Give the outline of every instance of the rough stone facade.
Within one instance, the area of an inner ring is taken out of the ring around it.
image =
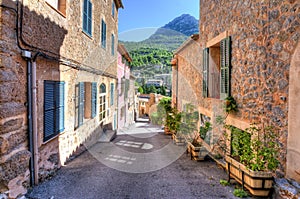
[[[281,134],[278,140],[281,148],[280,161],[280,167],[276,173],[278,177],[287,177],[292,178],[300,182],[299,169],[300,161],[300,147],[296,147],[296,143],[299,143],[299,134],[294,129],[293,134],[287,130],[299,123],[300,112],[298,108],[289,106],[289,101],[300,97],[293,89],[293,95],[289,95],[290,83],[290,77],[300,78],[295,65],[291,70],[292,57],[294,57],[294,63],[300,63],[294,54],[299,47],[300,27],[300,2],[293,0],[251,0],[240,1],[236,0],[230,1],[221,0],[211,1],[200,0],[199,46],[202,51],[196,51],[186,43],[187,49],[180,48],[173,63],[177,62],[179,72],[190,89],[181,86],[179,80],[179,95],[176,96],[176,66],[173,67],[173,103],[179,98],[177,106],[181,107],[181,103],[186,99],[196,98],[200,113],[210,117],[214,126],[216,116],[222,114],[223,101],[216,97],[202,98],[202,72],[203,64],[202,60],[203,54],[202,50],[207,47],[219,47],[215,44],[230,35],[231,39],[231,94],[237,102],[239,111],[228,116],[227,123],[242,129],[246,128],[254,122],[279,128]],[[193,67],[191,56],[197,57],[200,64]],[[289,121],[288,114],[291,109],[297,110],[293,114],[293,119]],[[289,147],[287,139],[291,135],[290,139],[294,147]],[[294,158],[287,158],[288,153],[293,154]],[[186,66],[194,68],[186,71]],[[293,86],[300,82],[293,81]],[[199,69],[199,74],[194,73]]]
[[[26,193],[27,189],[30,185],[30,177],[29,162],[31,155],[28,148],[27,85],[27,61],[21,57],[22,49],[32,52],[32,56],[37,55],[35,60],[30,60],[36,63],[37,115],[38,177],[41,181],[66,162],[69,157],[81,146],[88,141],[95,142],[101,133],[103,125],[113,123],[112,127],[116,126],[114,119],[116,115],[114,111],[117,106],[117,89],[114,90],[114,104],[110,106],[111,92],[110,84],[113,83],[116,89],[117,83],[117,59],[118,23],[118,8],[122,6],[122,1],[106,0],[92,1],[92,32],[91,36],[83,32],[82,23],[83,0],[66,1],[65,13],[54,8],[45,0],[24,0],[23,3],[9,0],[0,0],[0,41],[1,45],[0,52],[0,138],[0,193],[5,193],[11,198],[16,198]],[[64,120],[65,130],[50,140],[44,141],[44,80],[65,81],[65,97]],[[85,118],[82,125],[75,129],[75,102],[76,98],[75,87],[80,82],[97,82],[98,93],[100,84],[106,84],[107,107],[109,110],[102,124],[99,120],[99,99],[97,96],[97,113],[95,118]],[[102,18],[107,25],[106,48],[101,47],[101,22]],[[112,54],[112,35],[114,35],[115,43],[114,48],[115,54]],[[112,2],[116,4],[115,16],[112,16]],[[15,27],[18,21],[18,28]]]

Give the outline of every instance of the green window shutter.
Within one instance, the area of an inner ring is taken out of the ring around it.
[[[92,2],[91,4],[90,0],[88,0],[88,8],[87,21],[87,25],[88,23],[87,28],[87,33],[90,35],[92,35]]]
[[[220,71],[220,99],[224,99],[230,95],[230,78],[231,60],[231,41],[230,37],[226,37],[228,38],[223,39],[220,44]]]
[[[57,82],[56,85],[56,119],[56,132],[58,133],[63,131],[64,129],[64,96],[65,90],[64,92],[65,83],[63,82]]]
[[[84,0],[83,3],[83,29],[86,33],[87,32],[88,26],[87,22],[88,20],[87,21],[88,17],[88,12],[87,14],[88,8],[88,0]]]
[[[81,82],[79,84],[79,94],[78,98],[79,96],[78,102],[79,100],[78,118],[78,127],[82,125],[83,124],[84,108],[84,84],[85,83]]]
[[[92,84],[91,100],[92,100],[91,104],[92,108],[91,106],[92,117],[93,119],[96,115],[96,111],[97,112],[96,110],[97,106],[97,84],[98,83],[94,82]]]
[[[203,78],[202,93],[203,97],[208,97],[208,82],[209,66],[209,48],[205,48],[203,51]]]
[[[111,83],[111,95],[109,96],[111,96],[110,100],[110,104],[111,106],[114,105],[114,83]]]
[[[130,80],[126,79],[125,82],[125,99],[129,98],[128,97],[129,88],[130,84]]]

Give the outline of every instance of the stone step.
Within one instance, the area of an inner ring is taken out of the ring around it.
[[[117,132],[113,130],[105,130],[107,131],[103,132],[98,141],[99,142],[103,143],[107,143],[110,142],[116,138],[117,134]]]

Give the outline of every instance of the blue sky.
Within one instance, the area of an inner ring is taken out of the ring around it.
[[[158,28],[164,25],[182,14],[189,14],[193,16],[197,19],[199,19],[199,0],[122,0],[125,9],[119,9],[119,38],[122,40],[141,40],[150,35]]]

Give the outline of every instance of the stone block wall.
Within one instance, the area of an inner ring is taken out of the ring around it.
[[[200,36],[199,40],[201,48],[205,48],[208,42],[222,33],[226,31],[231,38],[232,42],[232,59],[231,82],[231,94],[236,100],[239,107],[239,112],[235,115],[230,116],[232,121],[249,123],[257,122],[271,125],[279,128],[281,132],[281,136],[279,140],[282,150],[280,156],[281,163],[280,167],[280,171],[284,174],[286,170],[286,156],[288,129],[288,111],[289,71],[292,55],[293,55],[300,36],[300,19],[299,10],[300,6],[299,1],[291,0],[262,0],[264,1],[253,0],[237,1],[239,0],[227,1],[206,1],[200,0]],[[212,107],[208,104],[211,99],[202,99],[200,106],[207,110],[212,111]]]
[[[98,115],[92,119],[85,119],[83,125],[75,130],[75,85],[81,82],[97,82],[98,93],[101,82],[105,83],[107,90],[107,105],[110,110],[103,124],[113,122],[114,114],[117,104],[117,78],[117,59],[116,52],[118,37],[118,23],[117,12],[114,18],[111,14],[111,4],[113,0],[99,1],[93,1],[93,12],[92,37],[82,32],[82,10],[83,2],[78,0],[67,1],[66,14],[62,15],[43,0],[23,0],[24,4],[19,3],[19,18],[23,20],[18,30],[18,39],[15,31],[17,14],[13,9],[17,10],[16,2],[9,0],[0,0],[0,4],[14,8],[10,9],[0,7],[0,42],[1,46],[0,51],[0,130],[0,193],[5,193],[11,198],[15,198],[25,193],[29,185],[29,160],[31,155],[28,148],[27,95],[27,63],[21,56],[21,50],[18,46],[17,38],[21,47],[31,51],[34,56],[37,52],[41,52],[36,60],[37,78],[38,144],[38,165],[39,179],[42,180],[46,178],[67,161],[70,156],[83,144],[87,146],[96,141],[102,131]],[[62,133],[48,141],[43,142],[44,108],[44,80],[65,81],[65,129]],[[107,44],[105,49],[100,46],[101,18],[105,19],[107,26]],[[114,83],[115,87],[114,100],[114,105],[110,107],[110,83]],[[111,55],[111,34],[115,35],[115,55]],[[97,104],[97,115],[99,112]],[[99,104],[99,98],[96,103]]]

